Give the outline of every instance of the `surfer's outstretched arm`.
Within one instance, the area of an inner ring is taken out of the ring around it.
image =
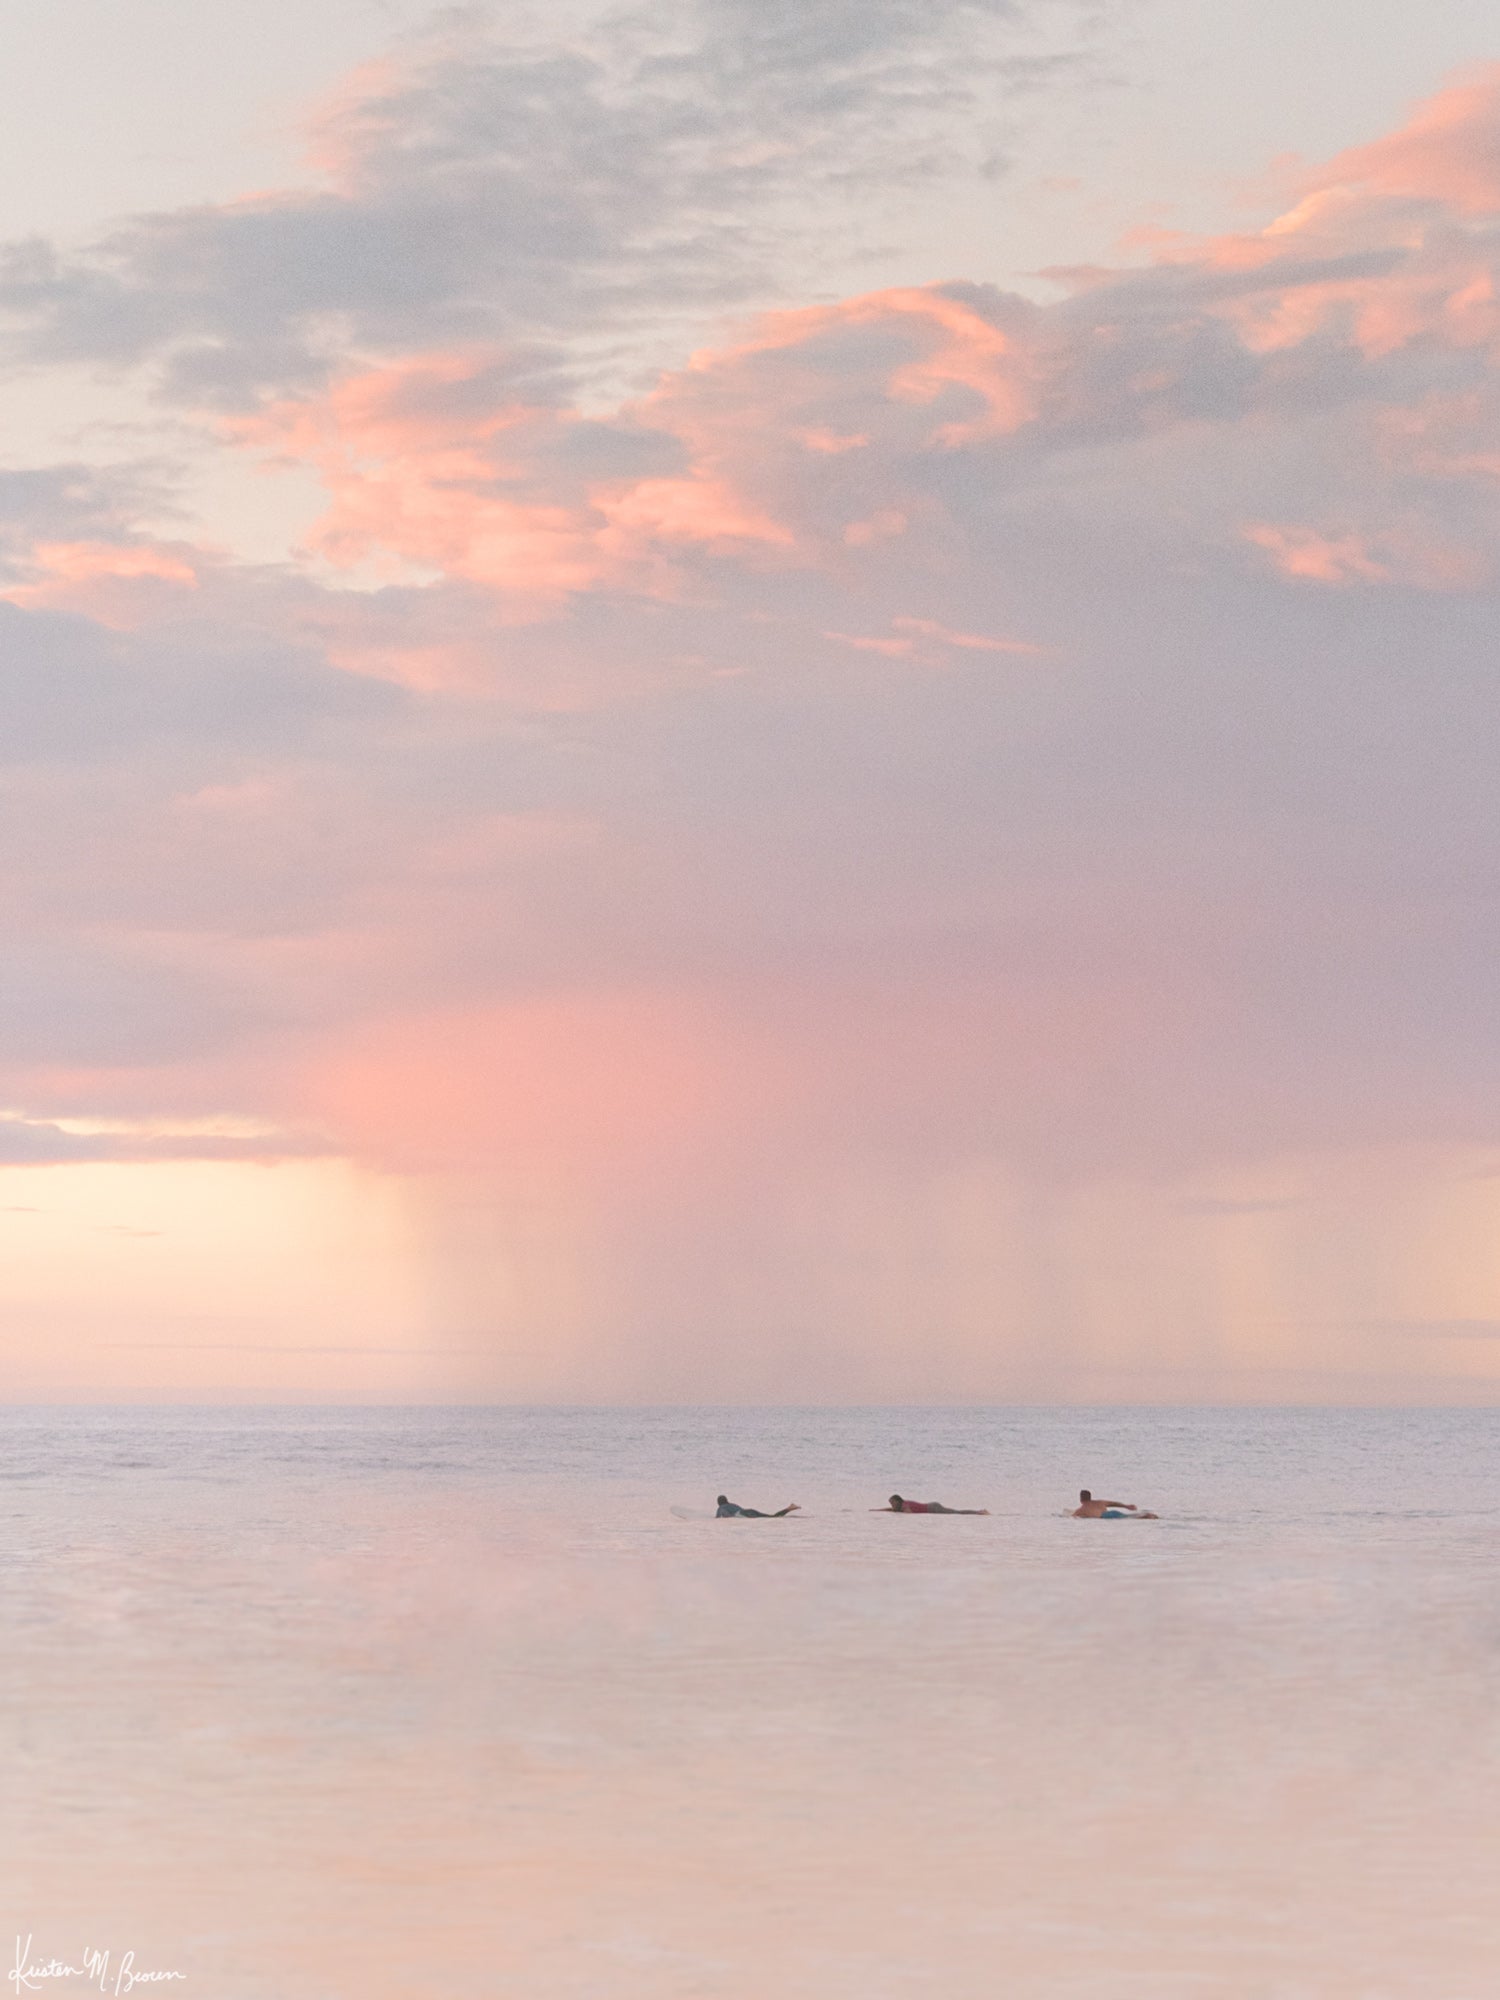
[[[1109,1510],[1119,1514],[1135,1514],[1140,1511],[1135,1504],[1122,1502],[1116,1500],[1096,1499],[1088,1488],[1079,1492],[1079,1505],[1074,1511],[1074,1518],[1098,1518]]]

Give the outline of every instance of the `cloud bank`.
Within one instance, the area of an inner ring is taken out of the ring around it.
[[[83,256],[14,247],[0,289],[14,355],[140,369],[226,453],[311,472],[327,494],[323,517],[297,556],[255,567],[190,530],[164,537],[152,475],[76,467],[0,475],[6,967],[0,978],[0,1075],[16,1157],[66,1159],[69,1116],[192,1120],[233,1110],[451,1191],[468,1175],[513,1234],[541,1202],[571,1257],[633,1274],[593,1308],[624,1340],[681,1356],[731,1290],[783,1326],[812,1288],[841,1341],[871,1312],[869,1284],[833,1279],[797,1232],[865,1246],[898,1186],[991,1172],[1013,1191],[1132,1176],[1185,1186],[1300,1150],[1500,1145],[1496,597],[1500,542],[1500,70],[1459,79],[1392,135],[1291,175],[1283,213],[1243,234],[1154,241],[1127,266],[1057,273],[1050,303],[965,279],[763,307],[850,194],[936,176],[983,150],[979,102],[1027,80],[1010,8],[893,5],[870,8],[703,7],[663,28],[605,22],[566,48],[515,50],[464,20],[357,78],[319,126],[319,186],[128,224]],[[640,324],[720,322],[685,362],[600,394]],[[1186,1219],[1299,1216],[1300,1190],[1175,1196]],[[837,1237],[837,1188],[865,1219]]]

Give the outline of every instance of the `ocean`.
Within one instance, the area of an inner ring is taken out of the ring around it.
[[[1496,2000],[1500,1975],[1500,1411],[1280,1409],[12,1409],[0,1412],[5,1760],[0,1836],[0,1934],[13,1991],[174,1991],[188,2000],[1080,2000]],[[1157,1510],[1157,1523],[1067,1519],[1079,1487]],[[873,1514],[891,1492],[993,1510],[987,1519]],[[802,1503],[786,1521],[706,1519],[718,1492],[762,1509]]]

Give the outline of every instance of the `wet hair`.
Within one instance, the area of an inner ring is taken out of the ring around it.
[[[1079,1494],[1079,1499],[1081,1503],[1087,1504],[1091,1502],[1092,1498],[1091,1492],[1087,1489],[1082,1489]]]
[[[716,1497],[716,1505],[725,1505],[729,1504],[726,1495],[722,1493]]]
[[[889,1497],[889,1502],[892,1507],[899,1509],[904,1505],[902,1498],[899,1494],[894,1494]]]

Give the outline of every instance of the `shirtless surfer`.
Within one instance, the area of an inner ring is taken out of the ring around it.
[[[898,1513],[988,1516],[989,1509],[955,1509],[938,1502],[914,1502],[893,1494],[885,1508],[873,1509],[868,1511],[887,1511]]]
[[[1119,1518],[1130,1516],[1140,1519],[1158,1519],[1157,1515],[1148,1511],[1141,1511],[1132,1503],[1095,1499],[1088,1489],[1083,1489],[1079,1495],[1080,1505],[1073,1510],[1073,1517],[1086,1519]]]
[[[725,1495],[721,1494],[716,1499],[716,1518],[782,1518],[799,1509],[798,1503],[792,1503],[773,1514],[731,1503]]]

